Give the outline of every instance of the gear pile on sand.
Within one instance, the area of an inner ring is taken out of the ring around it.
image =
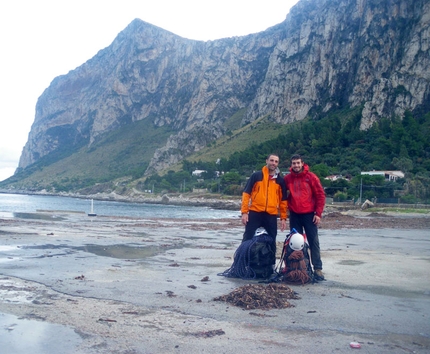
[[[237,288],[227,295],[225,295],[214,298],[214,301],[224,301],[238,307],[241,307],[248,310],[257,309],[265,310],[295,307],[287,301],[291,299],[300,299],[296,292],[295,292],[285,284],[273,283],[271,284],[250,284]]]

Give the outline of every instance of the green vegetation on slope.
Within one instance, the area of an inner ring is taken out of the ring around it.
[[[13,184],[15,188],[64,191],[95,192],[91,187],[97,184],[100,191],[114,189],[116,185],[121,185],[121,193],[132,187],[142,190],[154,190],[158,192],[186,192],[196,188],[233,195],[240,195],[248,175],[264,166],[267,153],[276,153],[281,157],[280,169],[287,173],[291,154],[300,153],[314,172],[321,178],[327,194],[341,200],[356,198],[360,192],[359,184],[363,182],[363,198],[395,198],[401,196],[404,201],[428,200],[430,196],[430,118],[430,113],[415,117],[408,111],[403,119],[382,119],[366,131],[360,131],[361,107],[334,111],[319,120],[310,119],[286,125],[276,124],[263,117],[243,127],[232,129],[238,126],[244,111],[240,111],[225,122],[231,129],[226,135],[161,174],[143,178],[143,174],[156,148],[163,146],[171,132],[168,128],[156,128],[144,121],[131,124],[104,136],[89,148],[83,147],[77,152],[49,165],[46,158],[31,168],[14,177],[17,182]],[[389,184],[375,177],[361,177],[360,172],[370,170],[400,170],[406,173],[406,178]],[[331,182],[323,178],[329,175],[342,175],[349,178]],[[200,176],[192,176],[195,169],[207,171]]]
[[[246,127],[233,133],[230,137],[225,137],[209,147],[187,158],[183,163],[183,171],[148,178],[146,188],[162,179],[161,188],[175,190],[179,188],[178,180],[183,180],[189,188],[195,186],[213,191],[219,191],[229,194],[240,194],[246,179],[251,173],[264,165],[267,154],[273,152],[280,156],[280,169],[288,172],[290,156],[296,153],[301,154],[314,172],[321,178],[327,194],[341,200],[357,198],[362,187],[363,198],[396,198],[401,196],[404,202],[426,201],[430,200],[430,148],[430,113],[423,116],[414,117],[410,112],[406,113],[404,119],[382,119],[366,131],[360,131],[361,108],[349,110],[338,110],[319,120],[307,120],[279,127],[263,120],[255,123],[254,128]],[[361,176],[361,172],[372,170],[401,170],[406,174],[405,179],[387,183],[378,176]],[[322,178],[330,175],[342,175],[348,178],[331,182]],[[192,177],[192,173],[195,169],[208,171],[199,178]],[[270,134],[265,135],[271,128],[275,127],[273,135],[279,135],[269,140]],[[216,179],[216,171],[226,172],[222,177]],[[267,139],[262,142],[262,135]]]
[[[233,153],[243,151],[254,145],[262,143],[269,140],[275,139],[288,130],[288,125],[285,125],[268,121],[267,117],[263,117],[245,126],[231,132],[209,145],[205,148],[188,157],[187,160],[194,162],[198,161],[213,162],[220,158],[225,158],[229,156]]]
[[[164,145],[172,131],[167,127],[155,127],[146,120],[142,120],[122,127],[100,137],[88,148],[87,146],[81,147],[75,152],[71,152],[59,161],[57,156],[46,156],[29,168],[3,182],[3,186],[12,182],[15,189],[38,190],[43,189],[61,191],[73,191],[99,183],[108,182],[124,176],[141,177],[146,169],[156,149]]]

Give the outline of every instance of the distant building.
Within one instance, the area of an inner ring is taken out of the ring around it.
[[[192,173],[192,176],[201,176],[201,174],[208,172],[205,170],[196,170],[198,169],[194,170]]]
[[[335,181],[339,179],[343,179],[345,178],[341,175],[330,175],[324,178],[331,181]]]
[[[393,181],[393,182],[400,178],[404,178],[404,173],[400,171],[364,171],[366,172],[361,172],[361,175],[377,175],[384,176],[385,180],[388,181]]]

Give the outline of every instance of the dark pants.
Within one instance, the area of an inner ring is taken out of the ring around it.
[[[251,240],[254,236],[256,230],[260,227],[264,227],[268,235],[272,238],[273,242],[272,246],[274,251],[276,252],[276,247],[277,225],[277,215],[272,215],[265,212],[261,212],[249,211],[248,223],[246,224],[245,229],[243,236],[242,242],[247,240]]]
[[[264,227],[270,237],[271,236],[276,242],[277,230],[277,215],[272,215],[265,212],[259,212],[249,211],[248,223],[246,224],[245,229],[243,236],[242,242],[253,238],[256,230],[260,227]]]
[[[290,230],[295,229],[299,233],[303,234],[303,230],[306,235],[309,245],[311,252],[311,261],[314,269],[322,269],[322,263],[320,255],[320,248],[318,234],[318,228],[313,221],[314,213],[298,214],[290,210],[289,213],[290,226]]]

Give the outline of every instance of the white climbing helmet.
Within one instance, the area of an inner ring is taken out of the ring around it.
[[[264,229],[266,228],[261,227],[259,228],[255,231],[254,237],[255,236],[260,236],[266,234],[266,235],[268,234],[266,230]]]
[[[292,235],[289,241],[289,245],[291,248],[292,249],[296,251],[302,250],[304,246],[304,239],[303,235],[299,233],[296,233]]]

